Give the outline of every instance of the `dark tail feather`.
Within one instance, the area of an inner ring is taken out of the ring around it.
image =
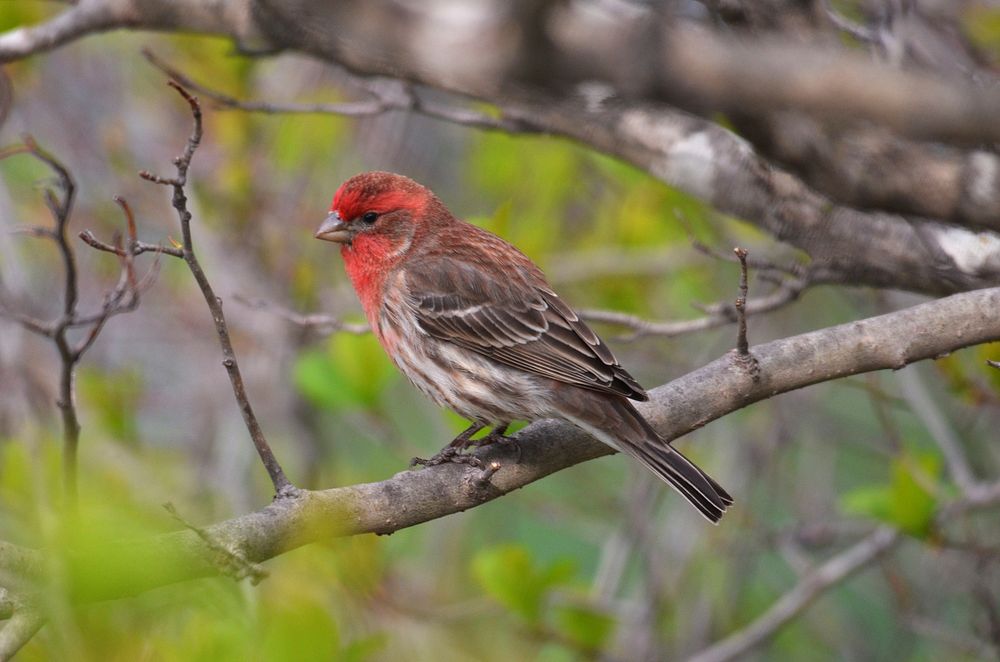
[[[714,523],[718,522],[729,506],[733,504],[733,498],[714,480],[680,453],[664,441],[627,399],[614,397],[590,398],[588,416],[574,416],[572,420],[602,441],[637,459],[686,498],[701,514]]]
[[[633,446],[628,442],[622,442],[622,450],[636,458],[679,492],[710,521],[717,523],[733,501],[732,497],[714,480],[679,452],[662,442],[658,445],[643,443]]]

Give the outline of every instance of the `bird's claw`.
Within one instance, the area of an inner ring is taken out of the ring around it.
[[[481,459],[474,455],[463,453],[457,448],[449,446],[430,458],[426,459],[415,457],[411,459],[410,464],[411,468],[417,465],[428,466],[434,466],[447,463],[464,464],[480,469],[484,469],[485,465]]]
[[[515,463],[519,463],[522,455],[522,450],[520,445],[515,437],[505,435],[506,427],[502,428],[498,428],[493,430],[488,434],[475,442],[479,448],[494,444],[500,444],[504,446],[513,448],[516,456]]]

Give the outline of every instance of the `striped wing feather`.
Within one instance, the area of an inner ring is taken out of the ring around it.
[[[435,255],[434,259],[411,265],[405,273],[410,302],[424,331],[434,337],[490,357],[506,365],[566,383],[598,391],[613,393],[638,400],[648,400],[645,391],[619,363],[606,345],[546,283],[540,271],[518,252],[507,273],[495,276],[487,271],[482,263],[457,252],[450,256]]]

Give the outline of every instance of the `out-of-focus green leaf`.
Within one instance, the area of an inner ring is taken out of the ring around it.
[[[985,3],[970,3],[969,8],[962,17],[966,32],[976,45],[991,52],[995,57],[1000,56],[1000,10]]]
[[[844,496],[841,501],[842,509],[848,513],[885,521],[916,537],[926,536],[932,523],[938,501],[932,492],[939,482],[940,462],[936,456],[930,455],[915,456],[906,454],[893,460],[890,467],[890,479],[887,485],[858,488]]]
[[[570,559],[560,559],[543,568],[537,567],[526,548],[516,545],[502,545],[480,551],[472,560],[472,571],[476,579],[490,596],[535,626],[540,623],[545,596],[550,589],[569,580],[575,572],[575,564]]]
[[[863,487],[854,489],[841,497],[841,509],[848,514],[886,521],[891,520],[892,504],[892,493],[889,486],[879,486],[877,487]]]
[[[81,407],[97,414],[100,427],[114,438],[132,443],[138,439],[138,433],[135,416],[142,398],[144,384],[141,373],[137,370],[128,368],[111,372],[102,372],[91,369],[83,368],[79,371],[77,384]]]
[[[369,335],[336,334],[330,338],[326,351],[310,350],[303,353],[298,357],[293,369],[294,382],[301,392],[317,406],[333,409],[340,409],[352,407],[369,407],[375,404],[383,390],[396,373],[375,338]]]
[[[300,597],[272,610],[264,626],[263,639],[261,649],[262,659],[271,660],[323,661],[337,659],[337,653],[340,647],[339,632],[337,625],[325,605],[313,603]]]
[[[563,605],[554,610],[554,621],[558,630],[577,645],[587,650],[598,650],[606,644],[616,625],[615,619],[584,605]]]
[[[579,653],[566,646],[556,643],[548,643],[540,649],[534,662],[574,662],[580,658]]]
[[[930,490],[936,488],[940,473],[940,460],[934,455],[923,455],[915,458],[904,458],[894,462],[891,468],[892,506],[892,520],[901,530],[918,537],[926,536],[932,523],[938,500]]]
[[[363,662],[366,660],[373,659],[375,655],[384,649],[388,642],[388,637],[382,633],[364,637],[351,642],[343,647],[336,659],[342,662]]]

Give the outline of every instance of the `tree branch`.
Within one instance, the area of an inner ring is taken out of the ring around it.
[[[222,299],[216,295],[199,262],[193,246],[191,227],[192,213],[188,210],[185,189],[189,167],[202,138],[202,114],[198,100],[177,83],[171,80],[169,84],[188,102],[193,118],[193,127],[182,155],[174,159],[176,177],[162,177],[146,171],[139,172],[143,179],[173,188],[172,204],[178,215],[182,234],[182,257],[195,279],[211,313],[223,355],[222,363],[230,380],[233,392],[249,434],[279,497],[293,495],[296,489],[288,479],[270,447],[260,426],[248,397],[231,340],[222,306]]]
[[[756,401],[819,382],[880,369],[898,369],[913,362],[933,358],[967,346],[1000,339],[1000,316],[984,316],[982,311],[1000,309],[1000,288],[956,295],[892,313],[755,346],[751,349],[760,366],[756,378],[732,362],[730,353],[697,370],[650,391],[651,401],[637,406],[665,439],[671,440]],[[374,532],[385,534],[478,506],[569,466],[614,452],[568,423],[541,420],[517,433],[521,456],[519,462],[510,448],[497,444],[475,452],[486,466],[499,462],[501,468],[484,481],[481,470],[452,464],[400,473],[382,482],[308,492],[275,501],[260,511],[203,528],[206,535],[255,564],[305,544],[325,538]],[[127,541],[72,551],[70,576],[73,594],[77,600],[100,600],[130,595],[172,582],[217,574],[217,560],[196,533],[186,530],[146,539]],[[1000,483],[979,488],[942,511],[942,517],[1000,503]]]
[[[780,598],[761,616],[745,628],[740,630],[689,658],[687,662],[726,662],[740,658],[776,634],[783,626],[796,617],[814,601],[828,590],[879,559],[894,547],[902,539],[898,531],[888,527],[882,527],[848,549],[836,555],[819,567],[805,575],[795,587]]]
[[[40,612],[32,608],[24,607],[17,610],[7,623],[0,630],[0,659],[4,662],[11,659],[38,631],[44,623],[44,618]]]
[[[628,161],[661,180],[705,200],[723,212],[742,217],[781,240],[807,252],[812,259],[815,282],[862,284],[941,294],[989,286],[1000,277],[1000,234],[967,230],[929,221],[837,206],[789,174],[773,168],[751,150],[744,141],[718,125],[662,105],[653,106],[614,98],[590,98],[585,94],[554,97],[539,91],[521,91],[510,95],[485,97],[498,105],[499,118],[462,120],[446,113],[432,113],[418,104],[407,109],[479,128],[500,129],[510,133],[546,132],[562,135]],[[265,104],[259,108],[198,85],[227,106],[272,112],[325,112],[350,115],[379,113],[392,108],[407,108],[406,102],[373,101],[359,108],[358,104],[294,105]],[[983,196],[997,170],[983,158],[977,161],[982,167],[968,173],[969,185]],[[152,62],[183,84],[192,83],[187,76],[153,57]],[[375,82],[359,80],[370,89],[379,89]],[[388,99],[407,95],[399,91]]]
[[[757,226],[811,254],[819,281],[870,285],[942,294],[989,286],[1000,278],[1000,234],[972,232],[934,222],[841,207],[758,158],[745,143],[713,123],[649,101],[665,100],[680,104],[697,97],[724,108],[773,110],[783,106],[824,118],[853,119],[866,116],[900,130],[947,139],[989,141],[999,138],[1000,91],[991,86],[977,86],[920,72],[902,71],[847,51],[772,40],[744,42],[638,7],[629,15],[589,13],[574,5],[545,4],[528,12],[519,5],[461,36],[424,43],[418,35],[440,33],[441,16],[433,9],[411,7],[401,22],[395,2],[330,3],[308,0],[238,2],[219,0],[203,4],[160,0],[86,0],[65,13],[115,6],[120,27],[218,32],[243,41],[265,35],[271,46],[311,53],[366,75],[392,75],[403,91],[380,100],[373,107],[407,107],[414,102],[403,81],[415,82],[497,104],[500,120],[448,110],[437,115],[451,120],[513,131],[546,131],[570,137],[637,165],[657,177]],[[979,159],[968,180],[976,192],[993,180],[993,160]],[[24,57],[23,38],[0,34],[0,59]],[[539,40],[506,40],[503,35],[532,33],[538,31]],[[469,42],[498,46],[480,49],[470,58]],[[577,84],[592,80],[609,81],[609,85]],[[573,38],[588,33],[601,39]]]
[[[0,150],[0,160],[19,154],[27,154],[42,162],[54,172],[60,195],[47,188],[42,195],[53,221],[53,228],[30,228],[29,235],[54,240],[63,263],[63,280],[62,313],[58,318],[47,322],[10,310],[8,305],[0,299],[0,317],[8,317],[32,332],[52,340],[60,357],[60,378],[56,403],[61,413],[64,450],[63,463],[65,492],[71,509],[77,500],[77,458],[81,426],[76,412],[74,380],[76,367],[84,354],[96,340],[108,320],[115,315],[135,310],[139,306],[141,292],[153,282],[155,267],[141,280],[135,277],[132,248],[117,247],[121,268],[118,284],[105,294],[101,309],[83,315],[78,311],[79,292],[76,259],[67,234],[76,191],[74,179],[66,167],[28,136],[23,143]],[[125,213],[130,239],[135,240],[135,224],[127,205],[123,200],[118,200]],[[82,340],[73,342],[69,336],[70,330],[89,326]]]

